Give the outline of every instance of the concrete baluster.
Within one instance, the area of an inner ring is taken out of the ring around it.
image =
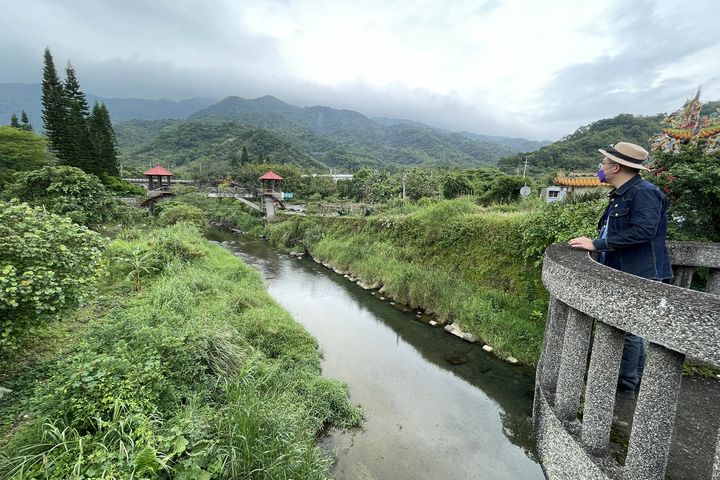
[[[551,298],[548,313],[548,319],[546,327],[543,353],[542,358],[541,385],[545,392],[555,392],[556,388],[559,369],[565,332],[568,306],[555,298]]]
[[[633,424],[624,472],[624,479],[650,479],[664,480],[681,384],[684,355],[656,344],[650,343],[647,352],[647,361],[634,415]]]
[[[714,463],[712,474],[712,480],[720,480],[720,429],[718,429],[718,434],[716,442],[715,450]]]
[[[581,439],[587,449],[596,454],[604,452],[609,444],[610,432],[612,422],[617,382],[624,343],[624,332],[618,329],[600,322],[596,322],[585,396],[585,401]]]
[[[674,268],[674,272],[675,276],[672,280],[672,284],[684,288],[689,288],[691,284],[694,273],[697,269],[694,267],[678,266]]]
[[[716,295],[720,295],[720,269],[710,269],[707,281],[706,289],[706,293],[714,294]]]
[[[565,334],[562,349],[562,356],[558,376],[555,400],[556,414],[561,421],[576,421],[584,384],[584,380],[587,364],[587,358],[593,319],[578,310],[570,308],[567,316]]]

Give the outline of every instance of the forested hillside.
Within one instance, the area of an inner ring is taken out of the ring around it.
[[[133,122],[118,125],[117,133],[123,152],[121,157],[124,164],[143,166],[159,162],[165,165],[210,170],[222,168],[219,173],[227,169],[228,165],[234,161],[240,162],[240,155],[244,145],[250,156],[249,161],[255,163],[269,162],[294,164],[300,166],[317,169],[326,167],[309,154],[270,130],[246,127],[231,123],[216,124],[203,122],[185,122],[175,123],[163,121]],[[144,142],[136,143],[143,136]]]
[[[522,170],[524,159],[528,159],[528,172],[534,175],[550,172],[564,171],[591,172],[596,170],[599,159],[597,149],[622,141],[627,141],[641,145],[650,151],[650,138],[664,129],[662,122],[667,114],[645,116],[622,114],[610,119],[603,119],[579,128],[573,133],[532,153],[518,154],[499,160],[498,167],[511,174]],[[720,108],[720,101],[713,101],[703,104],[701,114],[706,116],[718,112]]]
[[[117,125],[117,134],[124,164],[129,165],[147,165],[157,159],[166,164],[189,167],[199,160],[218,170],[229,165],[245,145],[251,162],[268,161],[293,164],[318,170],[330,168],[353,171],[363,167],[394,168],[401,166],[457,167],[462,168],[494,165],[498,159],[519,151],[509,146],[494,142],[478,141],[459,133],[449,133],[414,122],[389,122],[381,124],[357,112],[320,106],[298,108],[269,95],[250,100],[237,97],[229,97],[192,115],[186,123],[165,121],[145,122],[133,121]]]
[[[596,170],[599,159],[598,149],[622,141],[626,141],[645,146],[649,151],[649,143],[652,136],[661,130],[661,122],[665,115],[658,115],[649,117],[626,114],[622,114],[613,118],[600,120],[588,125],[578,128],[575,132],[552,144],[544,147],[537,151],[526,154],[519,154],[501,159],[497,164],[501,169],[508,172],[522,171],[524,159],[528,159],[528,173],[534,175],[550,172],[561,171],[573,171],[592,172]]]

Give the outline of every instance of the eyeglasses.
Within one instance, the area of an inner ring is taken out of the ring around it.
[[[615,162],[607,162],[603,161],[598,164],[598,168],[602,169],[603,167],[603,165],[617,165],[617,163]]]

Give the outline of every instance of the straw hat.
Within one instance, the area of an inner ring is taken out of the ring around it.
[[[621,142],[614,145],[611,145],[605,149],[599,149],[598,151],[614,162],[632,168],[642,170],[650,170],[641,164],[648,158],[649,153],[643,148],[634,144],[626,142]]]

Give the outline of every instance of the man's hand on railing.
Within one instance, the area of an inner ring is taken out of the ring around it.
[[[595,248],[593,244],[591,239],[587,237],[578,237],[570,240],[568,243],[572,248],[580,249],[590,251],[595,251]]]

